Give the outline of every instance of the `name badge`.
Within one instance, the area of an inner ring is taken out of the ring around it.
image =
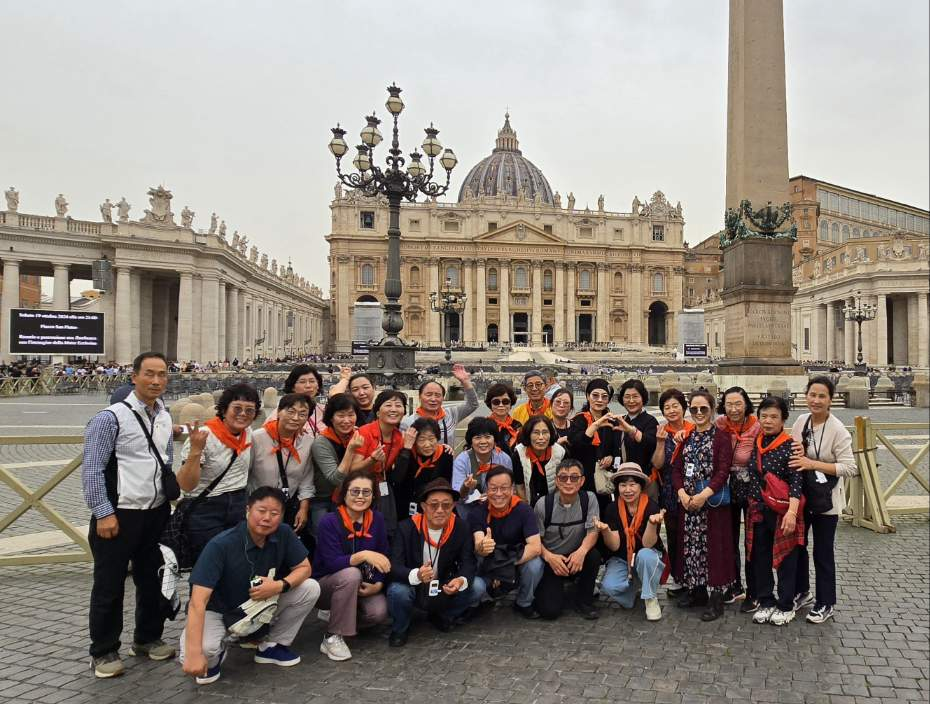
[[[440,585],[439,580],[433,580],[429,582],[428,593],[429,596],[432,597],[438,596],[440,592]]]
[[[693,477],[695,473],[696,469],[696,465],[693,463],[685,463],[685,476],[689,478]]]
[[[410,502],[409,507],[409,514],[410,516],[414,516],[417,512],[418,511],[418,507],[416,502]]]
[[[383,481],[379,483],[379,492],[381,497],[388,496],[390,492],[389,491],[389,485],[387,481]]]

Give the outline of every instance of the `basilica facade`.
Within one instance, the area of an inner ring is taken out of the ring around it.
[[[507,114],[491,154],[473,167],[461,184],[456,202],[425,201],[401,206],[401,268],[404,339],[435,347],[448,340],[467,346],[514,344],[565,346],[612,343],[616,346],[675,346],[676,317],[682,307],[682,279],[684,271],[683,217],[680,203],[673,207],[659,190],[644,203],[635,197],[629,212],[608,211],[601,195],[595,209],[577,207],[573,192],[563,197],[522,153]],[[349,351],[352,343],[380,339],[379,314],[387,268],[387,200],[365,197],[337,186],[331,206],[330,277],[332,335],[337,351]],[[430,293],[446,290],[466,296],[465,311],[442,316],[431,310]]]

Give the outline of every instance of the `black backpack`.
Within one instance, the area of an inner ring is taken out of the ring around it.
[[[839,476],[809,471],[804,471],[802,475],[803,481],[803,492],[806,499],[806,510],[813,514],[823,514],[833,509],[832,493],[839,480]],[[812,421],[809,415],[802,432],[802,445],[806,454],[809,446],[813,438]],[[818,473],[825,477],[826,481],[818,481]]]
[[[589,506],[589,496],[587,491],[582,490],[579,495],[581,503],[582,515],[581,520],[562,523],[552,523],[552,517],[557,493],[548,493],[545,498],[544,528],[548,528],[552,525],[559,527],[564,527],[577,525],[585,523],[587,518]]]

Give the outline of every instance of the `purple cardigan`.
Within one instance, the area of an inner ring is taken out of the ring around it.
[[[347,539],[347,531],[342,522],[341,517],[337,512],[327,514],[321,520],[317,529],[317,539],[312,568],[313,577],[318,579],[350,567],[350,558],[353,553],[365,550],[371,550],[388,556],[390,552],[384,518],[380,511],[374,509],[372,524],[370,530],[371,538],[361,538],[357,540]],[[385,577],[381,572],[374,571],[375,582],[384,581]]]

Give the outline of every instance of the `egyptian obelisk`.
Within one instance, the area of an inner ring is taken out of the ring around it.
[[[792,244],[797,238],[789,201],[783,0],[729,0],[729,40],[725,232],[721,235],[724,275],[722,298],[725,308],[725,360],[719,364],[720,374],[756,374],[777,375],[802,373],[802,368],[792,359],[790,306],[795,289],[792,283]]]

